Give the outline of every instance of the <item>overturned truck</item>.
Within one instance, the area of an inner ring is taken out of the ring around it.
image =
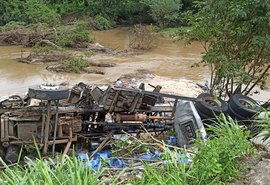
[[[87,85],[83,83],[79,83],[70,90],[67,88],[55,86],[39,86],[29,89],[27,96],[23,98],[19,96],[12,96],[0,103],[0,154],[7,162],[15,162],[18,157],[20,149],[22,145],[32,145],[36,144],[42,151],[45,156],[49,153],[54,154],[57,149],[66,152],[73,142],[78,149],[86,147],[93,149],[97,146],[96,143],[102,142],[103,139],[112,134],[120,134],[124,132],[130,133],[151,132],[160,132],[175,129],[179,146],[188,145],[195,138],[198,129],[204,137],[205,133],[199,116],[192,102],[197,102],[198,105],[208,99],[186,97],[169,94],[160,93],[161,86],[156,86],[153,91],[146,91],[141,88],[137,89],[129,88],[122,88],[103,85]],[[212,109],[216,111],[222,112],[225,107],[213,105]],[[36,103],[29,103],[34,99]]]

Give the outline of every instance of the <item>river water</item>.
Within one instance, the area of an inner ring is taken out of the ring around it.
[[[50,83],[55,84],[63,82],[68,82],[70,86],[82,81],[89,83],[108,83],[113,82],[118,79],[121,75],[131,73],[139,69],[145,69],[149,70],[156,75],[166,77],[173,79],[186,79],[199,82],[209,79],[209,72],[207,67],[202,68],[202,67],[191,68],[191,65],[201,60],[201,55],[203,49],[200,43],[196,42],[191,45],[186,46],[183,41],[174,41],[169,38],[160,37],[156,39],[155,46],[142,54],[134,56],[115,56],[99,55],[93,56],[93,60],[98,61],[116,63],[117,65],[112,68],[104,68],[100,70],[105,71],[105,75],[91,74],[68,74],[48,72],[45,68],[47,66],[40,64],[26,64],[17,62],[15,59],[22,55],[25,57],[31,50],[20,46],[0,46],[0,95],[27,91],[28,87],[44,83]],[[128,32],[128,28],[117,28],[106,31],[97,31],[93,32],[96,42],[107,47],[118,50],[131,50],[128,46],[129,42]],[[268,88],[270,85],[270,81],[268,81]]]

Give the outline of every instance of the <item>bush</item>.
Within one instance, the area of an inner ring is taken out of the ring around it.
[[[142,0],[142,2],[150,7],[150,14],[155,21],[157,22],[160,27],[168,26],[171,22],[177,21],[179,19],[180,11],[182,4],[181,0]]]
[[[77,44],[81,45],[84,43],[94,42],[92,41],[94,40],[91,36],[89,30],[88,32],[88,27],[87,23],[83,22],[84,21],[80,21],[75,24],[75,28],[74,26],[70,26],[60,27],[56,34],[56,38],[57,44],[63,47],[77,47]],[[86,45],[85,47],[87,47]]]
[[[152,48],[155,38],[156,34],[154,33],[155,29],[153,26],[147,26],[139,25],[135,25],[129,32],[129,47],[133,49],[146,50]]]
[[[71,57],[66,60],[62,62],[65,69],[65,71],[71,72],[80,73],[82,69],[89,66],[88,62],[81,57]]]
[[[25,10],[25,14],[27,18],[28,22],[37,23],[41,22],[50,24],[51,25],[58,23],[60,19],[60,15],[53,9],[51,9],[41,0],[26,0],[26,4],[25,5],[26,9]]]
[[[20,28],[24,28],[26,23],[24,22],[18,22],[12,21],[10,22],[5,25],[0,27],[0,31],[7,31]]]
[[[109,29],[113,27],[114,23],[108,19],[100,15],[96,15],[98,16],[95,16],[92,22],[93,25],[95,29],[100,30],[105,30]]]
[[[7,0],[1,0],[0,3],[0,25],[4,25],[11,21],[17,21],[15,22],[25,21],[25,13],[24,15],[25,9],[24,2],[23,2],[19,0],[11,0],[13,1]]]
[[[229,182],[236,178],[239,174],[239,170],[241,170],[239,161],[237,160],[241,157],[252,152],[252,146],[248,139],[250,137],[248,132],[241,129],[231,118],[227,120],[223,114],[219,119],[217,124],[208,129],[213,132],[213,135],[208,138],[207,142],[197,141],[197,146],[199,149],[197,156],[194,160],[194,163],[191,170],[192,181],[196,184],[198,183],[207,184],[218,184],[218,182]]]

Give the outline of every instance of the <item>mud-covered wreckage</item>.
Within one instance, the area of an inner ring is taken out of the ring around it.
[[[34,145],[35,142],[45,155],[49,152],[53,154],[60,148],[67,152],[72,143],[78,148],[88,147],[95,150],[94,143],[102,142],[104,139],[113,134],[120,134],[124,132],[131,133],[138,133],[146,131],[151,132],[159,132],[175,129],[177,140],[179,146],[189,145],[196,135],[199,130],[204,138],[206,134],[200,117],[208,118],[220,113],[228,111],[228,106],[221,100],[216,100],[211,95],[206,93],[202,94],[197,98],[193,98],[162,93],[160,91],[162,86],[156,86],[153,91],[145,91],[143,83],[138,89],[130,88],[123,88],[101,85],[87,85],[83,83],[79,83],[71,89],[55,86],[46,86],[42,85],[29,89],[27,96],[23,98],[16,95],[0,100],[0,154],[7,162],[15,162],[19,154],[20,146],[25,145]],[[33,99],[39,100],[35,106],[29,103]]]

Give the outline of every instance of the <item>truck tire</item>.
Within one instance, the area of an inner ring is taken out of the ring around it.
[[[252,118],[253,116],[261,110],[261,106],[253,99],[247,96],[240,94],[236,94],[232,96],[229,101],[229,105],[232,112],[233,112],[237,115],[246,119]]]
[[[205,127],[208,127],[208,125],[211,125],[215,123],[216,122],[216,118],[212,117],[208,117],[210,116],[203,114],[205,113],[200,112],[197,110],[198,113],[201,119],[204,124]]]
[[[56,100],[67,99],[69,96],[69,89],[64,87],[52,86],[44,86],[40,85],[42,86],[38,86],[31,88],[29,88],[28,93],[30,98],[32,98],[42,100]]]
[[[219,115],[222,113],[227,113],[228,109],[228,107],[227,103],[219,98],[217,99],[214,98],[213,95],[212,95],[208,93],[201,93],[197,98],[202,100],[195,103],[195,106],[198,112],[206,116],[209,116],[209,118],[213,118],[217,115]]]
[[[20,151],[20,147],[19,146],[11,145],[7,147],[6,153],[5,160],[10,163],[14,163],[18,161]]]
[[[249,118],[246,118],[240,115],[232,109],[230,105],[229,104],[228,115],[234,119],[239,120],[237,121],[242,121],[247,119]]]

